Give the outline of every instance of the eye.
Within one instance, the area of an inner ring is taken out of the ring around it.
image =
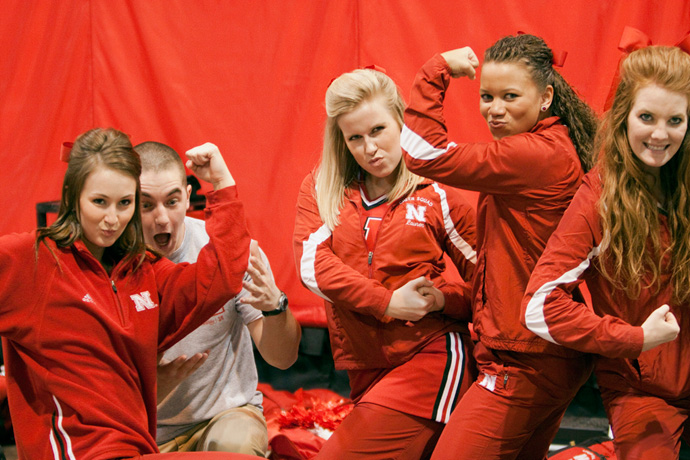
[[[100,206],[105,204],[105,200],[101,198],[95,198],[91,201],[95,204]]]
[[[385,129],[385,126],[381,125],[382,126],[377,126],[372,129],[372,133],[376,133],[381,131]]]
[[[653,120],[653,118],[651,114],[647,113],[641,113],[639,116],[640,119],[645,122],[649,122]]]
[[[672,117],[669,121],[670,124],[674,126],[680,125],[684,122],[684,118],[682,117]]]
[[[180,200],[178,198],[175,198],[171,199],[166,203],[168,207],[174,207],[178,204]]]
[[[132,202],[132,200],[128,198],[126,199],[120,200],[119,204],[124,207],[128,207]]]
[[[362,138],[362,136],[360,135],[353,135],[347,138],[347,140],[351,142]]]
[[[151,203],[147,202],[142,202],[141,205],[141,209],[144,210],[148,210],[152,208],[153,206]]]
[[[493,97],[491,95],[487,94],[481,94],[481,99],[483,102],[487,102],[487,103],[492,101],[493,99]]]
[[[519,97],[517,94],[513,93],[506,93],[504,97],[504,99],[509,100],[513,100]]]

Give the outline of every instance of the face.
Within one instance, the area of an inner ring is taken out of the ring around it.
[[[660,168],[668,162],[677,152],[686,133],[688,124],[687,115],[688,103],[687,99],[683,94],[670,91],[656,85],[652,84],[639,89],[627,119],[627,129],[628,141],[635,156],[644,164],[646,169],[657,176]]]
[[[393,174],[398,166],[402,158],[402,152],[400,144],[400,136],[401,128],[381,98],[373,98],[362,102],[352,111],[339,117],[338,124],[343,134],[345,142],[354,159],[367,174],[373,179],[392,183],[395,179]]]
[[[131,219],[135,210],[136,180],[130,176],[116,170],[99,165],[86,179],[79,200],[79,218],[83,233],[83,241],[92,254],[100,261],[105,248],[112,246],[121,235]]]
[[[160,172],[144,171],[140,177],[141,187],[141,206],[143,230],[145,242],[167,257],[180,247],[184,239],[184,218],[189,205],[189,199],[191,191],[191,186],[184,186],[180,173],[176,168],[169,168]]]
[[[480,94],[480,112],[487,122],[493,138],[497,140],[512,135],[526,132],[532,129],[539,120],[542,106],[549,107],[553,96],[553,88],[549,85],[544,92],[540,92],[529,73],[527,66],[521,63],[505,62],[488,62],[483,65],[481,73]]]

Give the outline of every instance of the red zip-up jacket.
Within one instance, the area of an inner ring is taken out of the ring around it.
[[[0,238],[0,329],[6,361],[10,409],[20,458],[28,460],[81,459],[95,460],[134,456],[158,452],[155,440],[156,418],[156,375],[157,353],[170,346],[200,325],[226,301],[240,291],[248,260],[250,240],[245,225],[242,205],[236,198],[235,186],[208,193],[207,228],[211,241],[202,251],[196,264],[175,264],[166,259],[149,256],[138,269],[133,270],[133,264],[117,264],[109,275],[80,240],[66,249],[57,247],[52,240],[46,240],[54,254],[42,242],[35,257],[35,233],[5,235]]]
[[[340,223],[332,232],[321,220],[316,201],[315,179],[313,171],[304,179],[299,193],[294,238],[294,248],[298,272],[304,285],[324,299],[333,354],[336,368],[349,370],[394,367],[407,361],[426,344],[449,331],[467,332],[467,322],[470,318],[469,286],[462,282],[446,283],[441,276],[445,269],[444,252],[448,254],[465,280],[471,279],[475,263],[475,221],[473,208],[459,193],[429,181],[419,186],[412,195],[394,202],[380,223],[374,250],[370,253],[367,248],[360,217],[363,208],[358,184],[347,189],[345,203],[340,213]],[[393,291],[419,276],[426,276],[444,293],[446,305],[443,313],[434,312],[413,323],[394,319],[384,315]]]
[[[579,159],[565,127],[557,117],[550,117],[537,123],[531,131],[506,137],[489,143],[455,143],[448,140],[443,113],[443,100],[451,78],[449,66],[441,55],[437,55],[424,65],[415,78],[401,138],[405,161],[410,171],[452,186],[479,192],[477,212],[477,265],[473,286],[473,326],[481,341],[489,348],[526,352],[541,352],[570,355],[574,353],[540,338],[520,324],[520,304],[532,270],[580,183],[583,175]]]
[[[638,299],[630,299],[622,290],[618,289],[600,273],[600,255],[602,239],[601,221],[597,207],[602,185],[597,169],[589,172],[557,229],[552,236],[530,280],[523,304],[523,320],[528,328],[548,341],[584,352],[600,354],[605,357],[597,362],[597,376],[599,385],[620,390],[631,388],[670,399],[688,398],[690,393],[690,317],[688,304],[677,305],[672,302],[672,286],[669,267],[670,255],[665,258],[662,265],[665,269],[660,278],[661,289],[643,288]],[[653,311],[667,303],[681,326],[677,339],[641,353],[644,336],[641,325]],[[584,281],[592,297],[592,309],[572,298],[572,291]],[[671,240],[666,216],[660,210],[659,219],[662,250],[668,247]]]

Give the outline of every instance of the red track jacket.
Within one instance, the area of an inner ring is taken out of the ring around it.
[[[80,241],[68,248],[58,248],[51,240],[47,240],[59,262],[42,242],[35,258],[35,233],[5,235],[0,240],[0,327],[8,372],[9,400],[20,458],[33,460],[50,459],[110,459],[158,452],[155,440],[156,418],[156,355],[199,326],[240,289],[248,259],[249,241],[241,203],[236,200],[236,188],[230,187],[208,194],[207,230],[212,240],[202,251],[196,264],[175,264],[164,258],[156,260],[151,256],[134,272],[131,264],[115,266],[110,276]]]
[[[597,205],[601,191],[601,180],[596,169],[589,173],[550,241],[531,277],[523,304],[523,320],[528,328],[546,340],[585,352],[596,353],[608,358],[625,358],[621,359],[599,359],[597,367],[598,385],[623,391],[628,387],[670,399],[689,398],[690,391],[690,317],[688,304],[675,305],[671,302],[672,288],[668,269],[661,275],[661,290],[643,288],[638,299],[632,300],[603,277],[599,271],[602,234]],[[644,335],[640,326],[651,313],[663,304],[668,304],[680,324],[680,333],[676,340],[641,353]],[[594,311],[572,298],[572,291],[584,280],[590,292]],[[666,216],[659,214],[663,249],[671,243]],[[668,268],[670,256],[663,263]]]
[[[556,116],[542,120],[529,132],[510,136],[494,142],[458,144],[448,141],[443,114],[443,102],[450,79],[450,71],[442,55],[437,55],[422,67],[414,81],[409,106],[406,111],[401,143],[408,168],[413,172],[452,186],[480,192],[477,213],[477,266],[473,284],[474,308],[473,325],[481,341],[489,348],[528,352],[543,352],[568,355],[573,353],[538,337],[520,324],[520,304],[532,270],[580,183],[583,175],[578,156],[569,138],[567,129]]]
[[[474,210],[459,193],[431,182],[424,183],[409,197],[393,203],[380,224],[375,250],[369,255],[360,221],[361,197],[357,184],[347,190],[345,204],[340,214],[340,224],[331,232],[321,220],[316,203],[315,179],[312,172],[303,181],[298,198],[294,240],[294,248],[298,272],[304,285],[326,300],[327,318],[336,368],[347,370],[394,367],[406,361],[430,341],[450,331],[468,332],[466,324],[470,317],[469,288],[463,283],[445,283],[441,275],[446,268],[443,256],[445,251],[456,264],[463,279],[471,279],[475,264]],[[444,292],[446,303],[444,314],[435,311],[413,324],[387,317],[384,313],[393,291],[418,276],[425,276]]]

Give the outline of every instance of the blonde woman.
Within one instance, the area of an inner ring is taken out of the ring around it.
[[[325,300],[330,337],[336,368],[348,370],[355,408],[325,445],[318,457],[326,459],[428,458],[454,406],[475,375],[467,323],[471,318],[468,286],[465,282],[447,283],[442,276],[445,270],[444,253],[451,257],[464,281],[470,281],[475,266],[474,210],[458,192],[411,174],[404,165],[400,143],[404,103],[394,82],[381,71],[362,69],[344,74],[332,82],[326,93],[326,128],[321,163],[305,179],[300,190],[294,236],[294,245],[298,271],[305,286]]]
[[[551,342],[580,351],[600,354],[596,372],[605,408],[612,426],[617,457],[621,459],[678,458],[681,437],[688,440],[688,416],[690,412],[690,317],[688,313],[690,276],[690,139],[687,132],[690,111],[690,56],[676,47],[649,47],[631,53],[622,64],[620,81],[611,110],[607,114],[600,136],[601,150],[598,165],[588,174],[548,245],[532,275],[525,299],[523,321],[530,330]],[[584,281],[591,293],[593,311],[572,297],[573,290]]]

